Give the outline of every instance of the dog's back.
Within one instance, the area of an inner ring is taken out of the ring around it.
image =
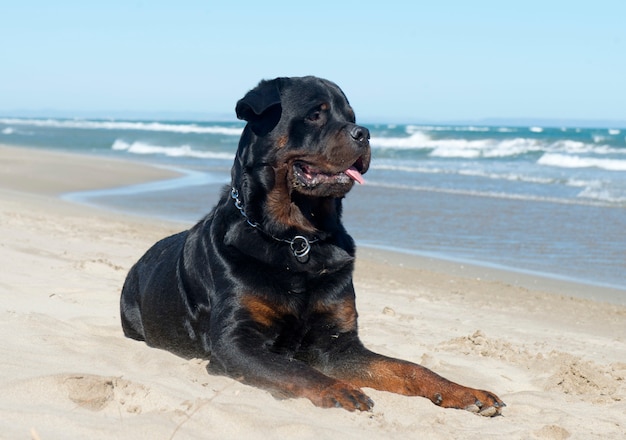
[[[182,254],[189,231],[184,231],[177,234],[164,238],[151,247],[130,270],[123,286],[120,302],[120,310],[122,326],[125,336],[136,340],[145,341],[151,346],[159,347],[159,341],[170,341],[171,336],[161,334],[176,326],[168,325],[168,317],[172,315],[177,304],[182,305],[176,299],[179,288],[176,284],[176,273],[179,259]]]

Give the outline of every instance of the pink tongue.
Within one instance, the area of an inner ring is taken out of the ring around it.
[[[363,178],[361,173],[354,167],[352,167],[345,171],[345,174],[360,184],[364,184],[365,182]]]

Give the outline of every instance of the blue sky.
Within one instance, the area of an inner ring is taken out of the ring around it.
[[[235,102],[262,78],[312,74],[332,79],[344,89],[360,119],[405,122],[476,120],[487,118],[522,118],[626,120],[626,0],[461,1],[291,1],[124,1],[110,0],[105,2],[20,0],[0,7],[0,115],[14,115],[25,110],[44,112],[60,111],[68,115],[97,114],[104,116],[118,112],[233,115]]]

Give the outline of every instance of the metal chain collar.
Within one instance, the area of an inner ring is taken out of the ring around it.
[[[300,262],[304,262],[308,261],[308,255],[311,249],[311,244],[319,241],[319,238],[307,239],[305,236],[297,235],[291,240],[279,238],[263,230],[259,223],[251,221],[245,212],[243,204],[239,198],[239,191],[233,187],[230,195],[234,202],[235,206],[239,211],[249,225],[271,238],[277,241],[286,243],[290,245],[290,248],[293,254]]]

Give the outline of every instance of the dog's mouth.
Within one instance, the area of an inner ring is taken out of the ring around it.
[[[356,162],[346,169],[339,171],[329,171],[305,162],[298,161],[293,164],[294,175],[297,184],[307,189],[312,189],[324,185],[337,186],[335,185],[345,186],[350,185],[354,182],[361,184],[365,182],[362,175],[366,170],[366,168],[363,157],[359,157]]]

